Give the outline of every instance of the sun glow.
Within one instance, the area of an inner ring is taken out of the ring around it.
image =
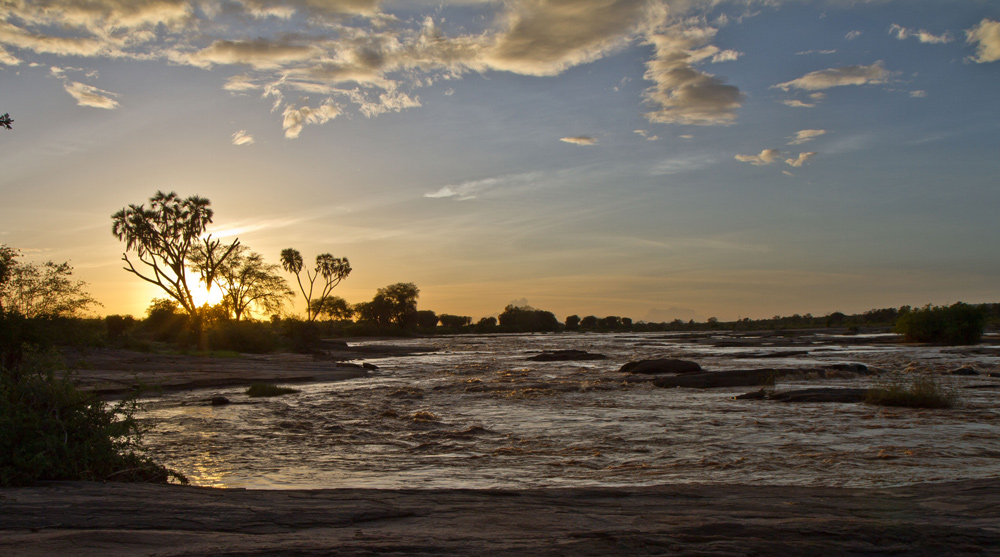
[[[206,288],[205,284],[200,280],[198,276],[188,273],[186,278],[190,287],[193,300],[198,307],[205,305],[213,306],[222,301],[223,295],[222,290],[215,284],[210,290]]]

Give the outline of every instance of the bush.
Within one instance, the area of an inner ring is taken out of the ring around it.
[[[278,338],[270,324],[242,321],[226,321],[217,323],[207,332],[208,344],[213,350],[229,350],[242,353],[252,353],[257,354],[274,352],[278,344]]]
[[[907,342],[954,344],[975,344],[982,338],[987,318],[986,311],[980,306],[973,306],[959,302],[951,306],[926,306],[922,309],[914,310],[901,314],[894,327],[894,332],[902,334]]]
[[[879,379],[866,393],[865,402],[876,405],[885,406],[920,408],[951,408],[957,401],[957,391],[953,388],[949,389],[943,386],[938,378],[929,372],[919,373],[897,373],[889,374]]]
[[[110,407],[94,395],[77,390],[66,377],[57,377],[54,370],[58,367],[52,355],[28,348],[19,367],[0,369],[0,486],[26,485],[42,480],[80,480],[166,482],[172,477],[186,484],[183,476],[156,463],[146,454],[142,444],[142,435],[148,428],[135,417],[139,407],[135,398],[127,398]]]
[[[246,394],[251,397],[269,397],[278,396],[286,394],[290,394],[300,392],[294,388],[280,387],[274,384],[264,383],[254,383],[246,390]]]

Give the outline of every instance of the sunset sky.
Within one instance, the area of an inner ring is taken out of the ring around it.
[[[214,235],[238,239],[275,263],[282,248],[296,247],[308,261],[323,252],[350,259],[355,272],[334,292],[352,302],[369,301],[379,286],[412,281],[421,289],[420,308],[481,318],[515,301],[565,315],[619,315],[647,321],[859,312],[878,307],[1000,300],[1000,3],[994,0],[807,1],[641,0],[13,0],[0,4],[0,113],[10,112],[15,129],[0,131],[0,243],[19,248],[27,260],[69,261],[103,307],[96,312],[142,314],[157,291],[121,269],[123,245],[111,233],[111,215],[125,205],[144,203],[158,190],[208,197],[215,211]]]

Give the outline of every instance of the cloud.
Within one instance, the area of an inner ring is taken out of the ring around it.
[[[892,24],[887,32],[899,40],[904,40],[911,37],[917,38],[921,43],[932,44],[944,44],[954,41],[953,37],[947,32],[941,35],[936,36],[924,30],[915,30],[905,28],[896,24]]]
[[[892,77],[893,73],[886,70],[880,60],[868,66],[852,66],[815,71],[807,74],[797,79],[772,86],[772,88],[779,88],[784,90],[797,89],[811,91],[817,91],[842,86],[886,83]]]
[[[634,130],[634,132],[649,141],[655,141],[659,139],[658,135],[650,134],[648,130],[638,129],[639,130]]]
[[[817,105],[814,103],[808,103],[798,100],[790,99],[792,100],[785,100],[781,101],[784,105],[796,108],[812,108]]]
[[[312,124],[322,124],[337,117],[341,112],[340,108],[332,104],[325,103],[316,108],[312,108],[305,106],[298,108],[291,106],[286,107],[282,114],[283,116],[283,126],[286,138],[297,138],[305,125]]]
[[[322,52],[312,45],[296,45],[258,39],[251,41],[243,41],[221,40],[213,42],[210,46],[198,52],[185,56],[175,56],[175,60],[183,60],[189,64],[201,67],[208,67],[214,64],[229,65],[245,65],[256,69],[269,70],[282,68],[294,63],[310,60],[318,57]]]
[[[734,123],[736,116],[735,112],[742,104],[744,96],[737,87],[725,84],[722,79],[695,69],[693,64],[717,53],[719,49],[701,49],[714,35],[716,30],[712,28],[673,26],[663,32],[650,36],[647,42],[655,48],[654,58],[648,62],[644,78],[656,84],[644,92],[645,99],[658,108],[645,115],[651,122],[690,125],[726,125]]]
[[[714,63],[730,61],[735,61],[739,59],[744,53],[732,50],[724,50],[716,53],[712,56],[712,62]]]
[[[736,155],[735,159],[742,162],[747,162],[756,166],[768,165],[780,161],[781,153],[779,149],[765,149],[757,155]]]
[[[526,75],[556,75],[571,67],[598,59],[627,45],[640,25],[646,25],[650,15],[651,2],[631,0],[580,0],[568,1],[525,0],[508,3],[506,12],[501,15],[502,27],[493,44],[483,52],[483,60],[492,69],[508,71]]]
[[[524,173],[520,174],[466,181],[459,184],[446,185],[437,190],[423,194],[425,198],[440,199],[453,199],[459,201],[471,200],[486,192],[503,187],[509,189],[515,189],[519,186],[532,185],[540,179],[539,173]]]
[[[994,62],[1000,60],[1000,22],[987,19],[983,19],[979,24],[966,31],[966,42],[969,44],[976,44],[976,55],[969,58],[978,63],[983,63]]]
[[[914,90],[909,93],[909,96],[913,98],[922,98],[927,96],[927,95],[926,91],[920,90]]]
[[[560,142],[561,141],[578,145],[583,146],[589,146],[594,145],[598,142],[595,138],[587,136],[573,136],[571,137],[566,137],[560,138]]]
[[[79,106],[86,106],[107,109],[115,109],[119,107],[119,103],[111,97],[118,96],[114,93],[108,92],[89,85],[77,82],[66,81],[64,88],[71,96],[75,98]]]
[[[837,49],[829,49],[827,50],[811,50],[796,52],[795,55],[802,55],[821,54],[825,55],[829,54],[833,54],[837,52]]]
[[[789,165],[793,167],[801,167],[814,157],[818,153],[814,152],[803,152],[805,153],[800,153],[798,157],[793,159],[786,159],[785,162]]]
[[[862,35],[862,31],[858,30],[852,30],[845,35],[845,40],[852,41],[856,39]]]
[[[0,46],[0,64],[8,66],[20,65],[22,61],[8,52],[7,50]]]
[[[253,136],[249,134],[244,130],[240,130],[231,135],[232,144],[238,146],[254,144],[254,140]]]
[[[811,129],[797,131],[795,135],[788,145],[796,145],[808,142],[818,137],[827,133],[827,130]]]

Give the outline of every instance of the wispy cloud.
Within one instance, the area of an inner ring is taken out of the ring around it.
[[[827,130],[815,129],[798,130],[789,143],[787,145],[796,145],[808,142],[814,140],[814,139],[827,133]]]
[[[862,35],[862,31],[858,30],[852,30],[845,35],[845,40],[852,41],[858,38]]]
[[[119,108],[119,104],[113,97],[118,96],[114,93],[108,92],[86,84],[71,81],[67,81],[63,87],[72,97],[76,99],[78,105],[92,107],[107,109],[114,109]]]
[[[638,129],[633,132],[650,141],[655,141],[659,139],[659,135],[651,134],[648,130],[642,129]]]
[[[491,190],[518,188],[535,182],[541,178],[537,173],[522,173],[511,175],[466,181],[458,184],[445,185],[437,190],[423,194],[425,198],[438,199],[452,199],[458,201],[464,201],[473,199]]]
[[[885,69],[881,60],[873,64],[866,66],[859,65],[828,69],[811,72],[799,78],[772,86],[787,91],[791,89],[797,89],[809,91],[817,91],[842,86],[874,84],[886,83],[894,74]]]
[[[768,165],[780,161],[781,157],[781,150],[770,148],[762,150],[758,155],[735,155],[735,159],[741,162],[746,162],[756,166]]]
[[[888,30],[889,34],[900,40],[905,40],[909,38],[917,38],[921,43],[932,44],[945,44],[954,40],[950,33],[946,32],[940,35],[934,35],[927,31],[921,29],[919,30],[909,29],[893,23]]]
[[[560,141],[577,145],[584,146],[589,146],[596,145],[597,141],[595,138],[588,136],[573,136],[571,137],[566,137],[560,138]]]
[[[979,24],[966,31],[966,43],[976,45],[976,54],[969,58],[978,63],[982,63],[995,62],[1000,60],[1000,22],[984,18]]]
[[[813,152],[805,152],[799,154],[798,158],[791,158],[784,160],[787,164],[793,167],[801,167],[819,153]]]
[[[337,117],[341,112],[340,108],[330,103],[324,103],[315,108],[304,106],[299,107],[287,106],[283,112],[283,128],[287,138],[297,138],[305,125],[312,124],[322,124]]]
[[[246,132],[245,130],[240,130],[231,135],[232,144],[238,146],[254,144],[254,137]]]

